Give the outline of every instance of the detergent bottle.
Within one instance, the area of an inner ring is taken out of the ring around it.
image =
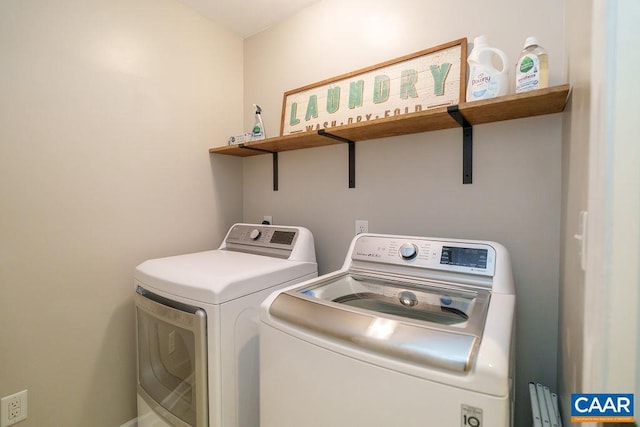
[[[468,58],[469,72],[469,79],[467,88],[466,101],[469,102],[506,95],[508,90],[508,62],[505,53],[498,49],[489,46],[487,40],[486,36],[481,35],[474,39],[474,46]]]
[[[531,90],[544,88],[548,87],[548,55],[545,49],[541,47],[535,37],[527,37],[524,45],[524,49],[521,53],[516,65],[516,71],[515,92],[519,93]]]
[[[261,109],[258,105],[254,104],[255,112],[255,117],[254,126],[252,132],[253,133],[252,140],[261,140],[266,138],[264,127],[261,115]]]

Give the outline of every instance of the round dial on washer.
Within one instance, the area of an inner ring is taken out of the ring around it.
[[[261,231],[257,229],[253,229],[250,233],[249,237],[253,240],[255,240],[259,238],[261,234]]]
[[[418,250],[417,246],[411,243],[405,243],[400,247],[399,252],[402,258],[406,260],[410,260],[416,257],[418,252]]]

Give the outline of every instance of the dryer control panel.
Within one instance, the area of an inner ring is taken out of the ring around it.
[[[477,275],[494,276],[496,257],[496,249],[487,243],[469,241],[441,240],[434,240],[423,238],[362,235],[355,242],[351,256],[352,260],[399,265],[409,265],[419,268],[450,271]]]
[[[221,249],[232,250],[243,252],[286,258],[290,255],[295,245],[299,231],[297,227],[287,227],[251,224],[235,224],[229,231]]]

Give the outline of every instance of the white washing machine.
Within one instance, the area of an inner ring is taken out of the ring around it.
[[[146,261],[135,269],[135,296],[137,331],[138,426],[253,427],[259,425],[259,373],[258,340],[260,303],[273,291],[318,276],[312,235],[306,228],[242,224],[236,224],[228,232],[221,246],[215,250]]]
[[[512,425],[514,386],[514,324],[515,294],[509,255],[503,246],[494,242],[364,234],[353,239],[343,269],[273,293],[261,306],[260,351],[261,427],[386,427],[391,426],[414,427],[504,427]]]

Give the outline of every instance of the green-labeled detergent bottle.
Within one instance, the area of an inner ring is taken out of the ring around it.
[[[519,59],[516,64],[515,81],[515,92],[519,93],[537,89],[545,88],[549,86],[548,79],[548,56],[546,50],[539,45],[536,37],[527,37]]]
[[[255,111],[255,119],[254,126],[252,130],[252,141],[265,139],[266,137],[264,126],[261,115],[262,110],[257,104],[253,104]]]

